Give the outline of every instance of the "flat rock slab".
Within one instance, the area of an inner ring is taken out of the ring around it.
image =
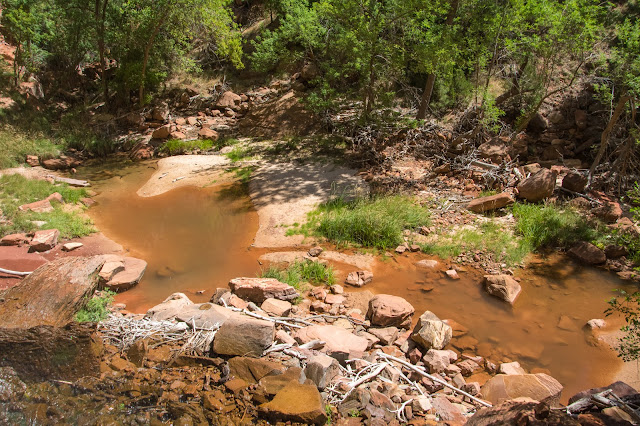
[[[536,374],[512,375],[499,374],[493,377],[485,383],[482,387],[481,393],[486,400],[494,404],[498,404],[507,400],[523,397],[527,397],[537,401],[544,402],[551,406],[558,406],[563,387],[555,378],[543,373]]]
[[[98,273],[104,261],[100,256],[87,258],[81,257],[70,257],[57,260],[43,265],[22,281],[20,285],[11,288],[3,295],[4,301],[0,303],[0,328],[29,328],[44,325],[62,327],[74,321],[75,314],[80,310],[98,287]]]
[[[477,198],[468,203],[467,209],[473,212],[480,213],[495,210],[506,206],[514,203],[514,200],[509,193],[503,193],[490,196]]]
[[[259,407],[261,412],[267,417],[273,420],[297,422],[307,424],[324,425],[327,418],[324,409],[322,398],[315,385],[302,384],[291,382],[279,391],[275,396],[273,400]]]
[[[105,285],[108,288],[115,291],[124,291],[136,285],[142,278],[147,266],[147,262],[143,260],[131,257],[123,257],[124,269],[114,274],[111,278]]]
[[[293,287],[276,279],[270,278],[255,278],[241,277],[230,280],[229,285],[232,291],[239,297],[261,305],[266,299],[271,298],[290,301],[296,299],[299,295]]]
[[[318,339],[326,344],[320,351],[340,361],[361,357],[366,350],[369,344],[367,339],[353,334],[343,328],[331,325],[315,325],[296,330],[293,337],[301,344],[305,344]]]
[[[220,326],[234,313],[230,309],[210,303],[204,303],[200,304],[193,304],[185,306],[176,317],[179,321],[182,321],[190,325],[195,324],[196,327],[203,328],[212,328],[216,326]]]
[[[273,163],[262,165],[253,173],[249,186],[250,195],[259,217],[259,228],[254,243],[255,247],[291,247],[302,243],[304,239],[303,235],[286,236],[287,228],[280,225],[290,225],[294,223],[305,223],[307,219],[307,213],[314,209],[317,205],[329,199],[332,194],[357,193],[359,187],[361,192],[366,192],[367,186],[361,178],[356,175],[357,171],[334,165],[318,164],[309,164],[301,165],[289,163]]]
[[[174,293],[168,297],[161,303],[149,309],[145,316],[156,321],[170,320],[175,318],[183,312],[185,311],[189,311],[194,303],[183,293]]]
[[[194,186],[201,187],[211,183],[214,179],[219,183],[225,179],[231,179],[232,174],[226,173],[227,178],[225,178],[224,168],[231,163],[227,157],[219,155],[182,155],[163,158],[158,163],[158,169],[151,177],[136,193],[142,197],[150,197],[162,194],[176,188],[187,186]]]

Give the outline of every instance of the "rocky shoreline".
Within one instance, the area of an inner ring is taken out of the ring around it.
[[[329,419],[336,424],[435,424],[495,424],[522,412],[537,419],[555,419],[553,424],[610,424],[636,420],[626,410],[638,398],[633,388],[617,382],[612,391],[623,403],[609,395],[610,404],[584,403],[570,415],[559,407],[562,385],[545,373],[527,373],[517,362],[497,364],[471,353],[447,348],[457,325],[453,320],[442,320],[427,310],[416,321],[414,307],[402,298],[391,295],[344,291],[343,286],[315,287],[302,302],[295,288],[271,278],[237,278],[215,292],[209,303],[194,304],[184,294],[176,293],[144,314],[130,314],[117,305],[106,320],[98,324],[95,332],[83,330],[81,336],[95,336],[85,352],[66,355],[65,369],[55,365],[64,342],[81,332],[64,324],[71,323],[80,299],[98,289],[101,271],[113,260],[101,256],[89,258],[73,257],[53,261],[6,293],[0,306],[7,320],[0,324],[0,345],[12,350],[2,351],[1,389],[11,389],[0,397],[1,417],[41,415],[43,399],[57,408],[44,410],[49,422],[73,417],[73,410],[95,409],[101,420],[141,424],[170,421],[176,424],[251,424],[269,420],[322,425]],[[27,334],[37,335],[37,344],[46,344],[50,358],[34,355],[32,339],[15,338]],[[33,297],[45,285],[66,288],[45,299]],[[113,403],[99,408],[97,402],[113,397]],[[45,313],[38,317],[28,315],[33,307]],[[490,376],[481,385],[478,373]],[[71,276],[75,286],[65,287]],[[22,353],[21,357],[10,357],[8,353]],[[583,395],[571,398],[570,402],[583,399]]]

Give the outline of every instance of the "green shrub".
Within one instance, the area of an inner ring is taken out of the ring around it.
[[[241,146],[236,146],[229,152],[224,155],[228,158],[234,163],[248,158],[251,156],[252,149],[250,147],[239,145]]]
[[[183,154],[197,149],[202,151],[206,151],[214,147],[217,149],[225,145],[219,145],[217,142],[210,139],[206,139],[186,141],[175,139],[171,139],[162,146],[159,151],[171,155],[171,156]]]
[[[523,238],[525,243],[529,245],[532,250],[548,247],[557,247],[566,248],[580,241],[591,241],[598,238],[597,224],[590,224],[578,213],[569,209],[563,209],[550,205],[516,204],[513,208],[513,214],[517,221],[516,230]]]
[[[429,224],[429,211],[416,204],[412,198],[398,195],[348,201],[338,198],[320,206],[316,231],[326,238],[339,244],[349,243],[364,246],[386,249],[399,245],[403,242],[402,233],[405,229]]]
[[[80,323],[85,322],[98,322],[106,319],[109,313],[108,306],[113,302],[114,296],[117,293],[107,290],[103,290],[99,296],[95,296],[88,301],[84,308],[77,312],[76,317],[76,321]]]
[[[0,169],[4,168],[13,167],[24,163],[26,155],[36,155],[45,159],[57,157],[60,153],[61,146],[58,145],[50,139],[46,138],[33,138],[25,136],[10,130],[0,130]]]
[[[333,267],[309,260],[291,262],[287,268],[281,268],[273,265],[266,269],[260,272],[260,277],[265,278],[274,278],[290,285],[299,290],[301,282],[308,282],[314,284],[322,284],[331,285],[335,283]]]

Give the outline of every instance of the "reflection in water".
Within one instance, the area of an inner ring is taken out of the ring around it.
[[[473,352],[497,362],[518,361],[529,371],[548,372],[565,385],[564,400],[579,390],[609,384],[620,364],[613,352],[596,345],[582,326],[591,318],[601,318],[614,288],[632,289],[610,274],[575,264],[560,256],[537,258],[519,274],[523,291],[513,308],[489,295],[482,289],[482,275],[473,271],[461,272],[461,280],[452,281],[439,271],[417,270],[413,263],[427,256],[411,254],[380,263],[374,270],[374,281],[364,288],[375,293],[387,293],[402,296],[414,305],[417,316],[428,309],[444,319],[449,318],[460,324],[458,334],[451,345],[460,351]],[[117,297],[133,312],[142,312],[174,292],[184,292],[195,301],[207,301],[216,287],[226,287],[229,279],[238,276],[254,276],[259,269],[257,258],[264,251],[250,248],[258,226],[257,215],[241,186],[226,186],[202,189],[183,187],[152,198],[139,198],[135,192],[153,173],[153,163],[118,169],[114,174],[99,170],[85,171],[83,177],[91,179],[100,193],[96,198],[99,204],[88,211],[101,231],[128,249],[132,255],[148,260],[149,266],[141,284]],[[340,279],[355,268],[337,264],[341,272]]]

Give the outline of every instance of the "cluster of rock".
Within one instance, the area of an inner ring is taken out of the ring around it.
[[[229,289],[218,289],[211,302],[196,304],[183,294],[176,293],[147,312],[146,318],[156,321],[180,321],[191,327],[217,329],[211,348],[212,355],[227,358],[230,371],[226,389],[236,394],[245,394],[257,404],[262,415],[271,419],[321,424],[326,420],[324,402],[337,402],[338,415],[345,418],[356,412],[371,424],[416,418],[464,423],[480,406],[473,396],[497,404],[509,399],[525,396],[557,406],[562,386],[547,374],[528,374],[516,363],[496,365],[481,357],[446,349],[453,335],[451,326],[431,312],[424,312],[413,327],[414,307],[403,298],[384,294],[366,296],[366,313],[354,306],[352,295],[361,293],[345,293],[341,286],[334,286],[329,290],[316,287],[312,293],[316,301],[304,300],[296,305],[290,303],[299,296],[294,288],[274,279],[238,278],[230,281]],[[359,383],[354,379],[377,366],[386,355],[393,358],[376,375]],[[469,379],[479,372],[497,374],[483,384]],[[510,291],[495,290],[502,296],[509,298]],[[499,288],[502,283],[492,283]]]

